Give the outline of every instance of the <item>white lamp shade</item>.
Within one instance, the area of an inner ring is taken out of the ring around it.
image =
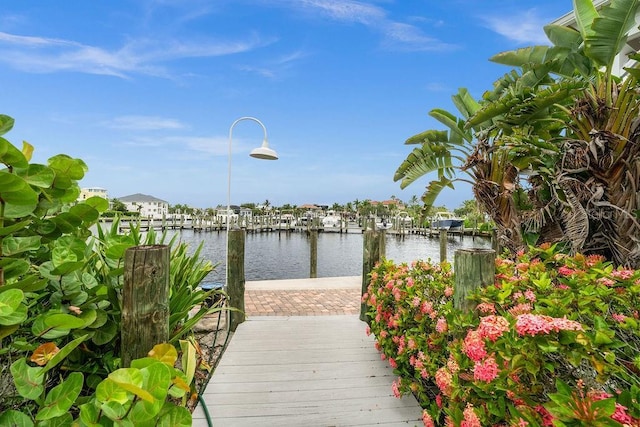
[[[266,160],[278,160],[278,155],[274,150],[269,148],[267,141],[265,140],[262,145],[262,146],[254,149],[250,152],[250,156],[256,158]]]

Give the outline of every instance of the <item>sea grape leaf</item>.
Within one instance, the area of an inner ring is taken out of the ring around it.
[[[14,384],[18,392],[23,398],[34,400],[38,398],[44,390],[44,376],[41,375],[43,368],[37,367],[30,367],[27,363],[25,358],[21,358],[11,364],[10,370],[14,380]]]
[[[82,372],[72,372],[64,381],[50,390],[47,394],[44,404],[37,413],[36,420],[47,420],[64,415],[72,406],[81,392],[84,378]]]

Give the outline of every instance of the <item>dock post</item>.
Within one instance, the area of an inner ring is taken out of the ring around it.
[[[317,267],[318,245],[318,229],[314,229],[309,232],[310,242],[310,278],[317,278]]]
[[[229,230],[228,242],[227,269],[227,291],[229,306],[231,309],[228,313],[228,323],[230,331],[235,332],[238,325],[246,320],[245,313],[245,277],[244,266],[245,244],[245,232],[241,229]]]
[[[495,273],[495,251],[491,249],[470,248],[472,249],[460,249],[455,252],[454,268],[455,278],[454,307],[463,311],[467,312],[475,309],[476,303],[468,299],[469,295],[477,288],[490,285],[494,283]]]
[[[440,253],[440,262],[443,262],[447,260],[447,234],[448,234],[446,229],[440,229],[439,233]]]
[[[167,342],[169,338],[169,276],[170,254],[169,245],[144,245],[132,247],[126,250],[124,264],[124,282],[122,291],[121,332],[121,358],[123,367],[129,367],[132,360],[143,357],[157,344]]]
[[[363,262],[362,285],[362,296],[366,293],[369,283],[369,276],[376,263],[382,260],[385,256],[385,236],[387,234],[383,231],[376,231],[374,222],[374,229],[364,231],[363,244]],[[361,301],[360,320],[369,323],[369,320],[366,315],[367,307],[366,302]]]

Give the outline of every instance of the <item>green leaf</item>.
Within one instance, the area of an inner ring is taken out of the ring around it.
[[[131,413],[132,420],[143,420],[155,418],[162,408],[167,396],[169,387],[171,386],[171,377],[170,368],[163,363],[155,363],[141,370],[145,375],[144,391],[149,394],[150,399],[146,399],[142,396],[136,393],[142,400],[138,401],[134,406]]]
[[[97,345],[103,345],[113,340],[119,333],[118,324],[110,320],[101,327],[95,329],[95,333],[91,340],[91,341]]]
[[[0,318],[12,314],[20,305],[24,299],[24,294],[22,290],[18,289],[10,289],[5,291],[0,287]]]
[[[0,137],[0,163],[3,163],[8,166],[15,168],[25,168],[28,166],[28,162],[23,153],[17,148],[3,137]]]
[[[69,212],[64,212],[59,214],[55,217],[51,219],[56,225],[63,233],[71,233],[75,232],[78,227],[82,224],[82,219],[75,215]]]
[[[9,235],[18,231],[26,227],[32,223],[31,219],[26,220],[22,221],[9,225],[4,226],[6,227],[0,227],[0,237]]]
[[[9,326],[4,326],[0,325],[0,340],[6,337],[11,335],[21,326],[20,323],[22,322],[17,322],[15,323],[14,323]],[[26,316],[25,319],[26,321]]]
[[[44,322],[46,326],[53,328],[70,329],[81,328],[85,326],[86,324],[85,320],[70,314],[61,313],[44,315]]]
[[[102,197],[96,196],[92,196],[84,201],[83,203],[88,205],[100,212],[104,212],[108,210],[109,208],[109,201],[105,199]]]
[[[7,427],[33,427],[34,423],[28,415],[18,411],[14,410],[8,410],[0,415],[0,425]]]
[[[193,422],[191,412],[187,408],[175,405],[169,402],[165,402],[163,409],[162,414],[155,424],[158,427],[190,427]]]
[[[36,427],[68,427],[73,426],[73,418],[72,413],[68,412],[59,416],[38,422]]]
[[[5,209],[4,214],[5,218],[17,218],[26,216],[30,214],[36,209],[38,202],[38,195],[25,180],[16,175],[4,170],[0,170],[0,198],[5,204]]]
[[[29,251],[35,251],[39,249],[41,245],[41,236],[35,236],[15,237],[10,235],[5,237],[2,241],[2,251],[4,256],[10,256]]]
[[[636,26],[635,19],[639,4],[639,0],[617,0],[602,8],[598,16],[597,11],[594,16],[592,10],[588,15],[593,19],[591,29],[586,33],[585,42],[585,53],[600,65],[610,69],[616,57],[626,43],[628,34],[631,29]],[[587,4],[579,6],[586,11],[590,9]],[[588,2],[583,0],[575,3]]]
[[[28,366],[25,358],[21,358],[11,364],[10,370],[14,380],[14,384],[21,396],[27,399],[34,400],[38,399],[44,391],[44,377],[42,374],[43,368],[39,367],[32,367]]]
[[[31,265],[27,260],[18,258],[5,258],[0,261],[1,267],[3,268],[4,276],[5,280],[7,280],[22,276],[28,272],[31,266]]]
[[[18,170],[15,172],[20,176],[30,185],[41,188],[49,188],[53,183],[55,178],[55,174],[53,170],[45,165],[37,164],[30,164],[27,168]]]
[[[85,223],[91,223],[96,221],[99,217],[99,212],[94,208],[84,203],[81,203],[70,208],[69,213],[70,213],[78,217]]]
[[[129,403],[131,399],[129,394],[115,382],[109,378],[107,378],[101,382],[96,389],[96,393],[95,395],[97,400],[102,403],[113,402],[122,405]]]
[[[20,324],[26,320],[28,316],[28,310],[26,305],[20,305],[11,313],[4,316],[0,317],[0,325],[10,326],[13,325]]]
[[[186,376],[186,381],[189,385],[193,380],[195,373],[197,362],[197,354],[195,346],[190,342],[186,340],[180,340],[179,342],[182,352],[182,369]]]
[[[66,177],[72,180],[81,180],[88,169],[85,163],[79,159],[74,159],[64,154],[60,154],[53,157],[48,160],[49,165],[56,173],[56,182],[60,176]]]
[[[79,345],[87,338],[87,335],[83,335],[66,344],[61,350],[52,357],[44,368],[42,373],[45,373],[56,366],[60,363]]]
[[[44,404],[37,413],[36,420],[46,420],[63,415],[71,408],[82,390],[84,378],[82,373],[78,372],[72,372],[64,381],[50,390],[47,394]]]
[[[14,125],[14,120],[12,117],[2,114],[0,114],[0,135],[4,135],[12,129]]]

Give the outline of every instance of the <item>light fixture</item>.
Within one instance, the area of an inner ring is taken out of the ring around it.
[[[225,290],[227,290],[229,278],[229,240],[231,209],[231,170],[232,148],[232,135],[235,125],[242,121],[248,120],[256,122],[262,127],[264,134],[262,145],[254,149],[250,152],[250,156],[258,159],[269,160],[277,160],[278,158],[277,153],[269,147],[266,128],[262,122],[256,118],[247,116],[238,119],[233,122],[229,129],[228,148],[228,171],[227,194],[226,236],[226,253],[225,276]]]

